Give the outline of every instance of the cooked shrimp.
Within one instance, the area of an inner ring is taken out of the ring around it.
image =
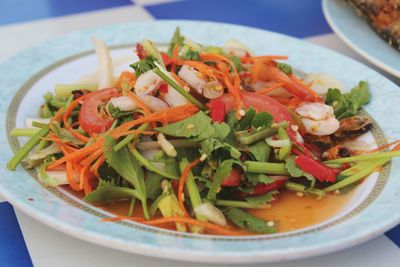
[[[301,119],[306,129],[306,132],[313,135],[323,136],[332,134],[339,129],[340,124],[338,120],[334,117],[334,111],[332,107],[321,103],[304,103],[295,110],[301,117]]]
[[[160,77],[151,70],[144,73],[138,77],[134,87],[135,92],[137,95],[141,95],[146,94],[146,95],[151,94],[156,90],[157,90],[163,81]]]
[[[178,73],[179,77],[183,80],[191,87],[195,89],[198,93],[202,93],[203,91],[203,87],[207,82],[206,80],[202,78],[202,74],[198,71],[196,70],[192,67],[185,65],[183,65]]]

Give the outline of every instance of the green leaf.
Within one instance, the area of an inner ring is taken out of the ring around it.
[[[231,173],[233,166],[233,160],[224,160],[218,167],[215,174],[213,179],[213,183],[206,197],[212,201],[215,201],[217,193],[220,189],[221,184],[225,177],[226,178]]]
[[[181,48],[184,46],[184,41],[185,37],[180,34],[180,30],[178,26],[175,31],[171,40],[170,41],[169,50],[168,48],[168,53],[171,57],[176,44],[177,45]]]
[[[236,115],[236,111],[232,109],[227,112],[225,120],[229,127],[235,130],[236,130],[238,125],[239,125],[239,120],[238,120]]]
[[[268,234],[277,233],[276,224],[275,221],[272,226],[268,226],[267,222],[248,213],[240,209],[236,208],[230,208],[226,214],[229,220],[235,225],[240,228],[243,228],[256,233]]]
[[[155,199],[160,195],[162,191],[161,186],[161,181],[163,180],[163,176],[160,175],[156,173],[148,171],[146,174],[146,179],[145,184],[146,190],[146,194],[148,198],[153,200]]]
[[[280,160],[283,160],[290,154],[292,146],[292,143],[285,129],[281,128],[279,128],[278,132],[278,136],[280,140],[287,140],[289,141],[289,145],[280,148],[277,154],[277,158]]]
[[[331,105],[334,109],[335,115],[337,119],[340,119],[356,115],[358,111],[361,107],[369,102],[370,98],[369,85],[364,81],[360,81],[358,85],[352,89],[350,93],[342,94],[339,89],[334,88],[330,88],[327,93],[325,101],[326,104]]]
[[[243,65],[239,57],[234,55],[229,57],[230,61],[232,62],[235,67],[237,71],[237,72],[241,72],[247,69],[243,66]]]
[[[129,150],[126,146],[116,152],[113,148],[117,142],[108,134],[105,139],[104,149],[104,153],[106,158],[107,163],[120,175],[127,181],[133,185],[137,191],[138,197],[141,200],[144,213],[146,218],[149,218],[147,210],[146,193],[144,178],[144,174],[143,170],[138,163]]]
[[[286,160],[285,166],[291,177],[297,178],[298,177],[304,177],[311,182],[309,188],[313,188],[315,185],[316,180],[315,177],[308,173],[303,171],[296,165],[294,156],[288,156],[290,157],[286,157],[285,162]]]
[[[256,114],[256,111],[251,106],[246,112],[245,114],[239,122],[239,129],[240,131],[248,129],[252,124],[252,122]]]
[[[263,140],[260,141],[249,146],[248,147],[250,153],[254,160],[261,162],[268,162],[271,150],[271,147]]]
[[[69,131],[64,128],[63,129],[57,121],[54,121],[51,125],[50,130],[60,138],[62,142],[70,142],[75,145],[79,146],[80,145],[84,145],[85,143],[73,136]]]
[[[156,68],[156,67],[154,64],[155,58],[151,56],[146,56],[145,58],[136,62],[132,64],[130,64],[130,67],[134,69],[135,71],[136,78],[140,76],[142,74],[146,72]]]
[[[127,187],[116,186],[109,182],[104,181],[100,179],[100,181],[96,189],[89,194],[84,197],[84,200],[91,203],[102,203],[106,202],[132,198],[132,197],[139,198],[139,194],[138,194],[137,190],[132,189]]]
[[[193,49],[188,49],[185,54],[186,55],[183,55],[182,59],[187,60],[189,60],[200,61],[201,57],[200,59],[200,53],[197,51],[191,50]]]
[[[262,184],[269,184],[275,182],[275,180],[274,180],[268,176],[264,174],[254,173],[246,173],[247,180],[253,185]]]
[[[161,55],[157,48],[152,41],[145,39],[142,43],[143,47],[147,54],[149,56],[153,57],[159,64],[165,68],[165,66]]]
[[[217,139],[224,140],[228,136],[231,130],[231,129],[228,124],[224,123],[226,122],[218,123],[216,122],[212,125],[215,130],[214,134],[211,136],[209,137],[215,138],[219,138]]]
[[[195,137],[199,136],[207,127],[211,122],[211,118],[204,113],[204,112],[200,111],[199,112],[190,117],[178,122],[173,123],[163,127],[158,127],[154,129],[157,131],[163,133],[170,136],[181,137],[187,137],[185,138]]]
[[[269,113],[265,112],[258,112],[254,117],[251,123],[252,127],[256,128],[256,129],[260,127],[268,127],[271,125],[273,118]]]
[[[210,138],[201,142],[201,151],[206,154],[210,157],[212,157],[214,152],[217,153],[217,150],[219,153],[221,149],[229,153],[232,158],[239,159],[241,155],[241,152],[233,146],[227,143],[223,142],[218,139],[214,138]]]
[[[292,74],[292,68],[289,64],[285,63],[278,63],[277,66],[281,71],[288,75],[291,74]]]
[[[275,190],[273,191],[272,191],[260,196],[252,197],[245,198],[245,200],[253,206],[256,207],[263,207],[265,206],[273,200],[274,200],[274,195],[279,193],[279,191]]]

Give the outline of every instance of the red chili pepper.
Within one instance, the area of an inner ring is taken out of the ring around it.
[[[100,103],[118,95],[118,89],[114,88],[105,89],[99,90],[93,93],[84,100],[79,113],[79,123],[83,130],[84,130],[88,133],[100,133],[106,131],[112,125],[113,119],[108,117],[106,118],[101,117],[98,111],[98,107]]]
[[[168,93],[168,84],[166,83],[162,83],[159,87],[159,91],[162,93]]]
[[[229,176],[225,177],[221,184],[222,187],[236,187],[240,185],[241,177],[242,172],[238,169],[233,169]]]
[[[210,109],[211,113],[210,113],[212,121],[220,123],[224,122],[226,114],[225,107],[225,102],[221,100],[217,99],[214,99],[210,105]]]
[[[137,43],[136,46],[136,53],[141,61],[143,59],[147,56],[147,53],[144,48],[140,43]]]
[[[296,165],[301,169],[306,172],[314,176],[318,181],[325,182],[335,182],[336,180],[336,175],[334,171],[330,168],[317,161],[312,158],[302,154],[299,154],[295,160]]]
[[[172,60],[166,53],[162,52],[161,55],[163,61],[165,66],[167,66],[171,64],[172,62]]]

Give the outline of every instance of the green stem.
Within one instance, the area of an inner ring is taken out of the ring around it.
[[[380,152],[372,154],[363,155],[348,157],[330,160],[323,162],[326,163],[350,163],[358,161],[370,160],[374,159],[374,160],[383,158],[390,159],[394,157],[400,156],[400,151],[393,151],[389,152]]]
[[[265,206],[255,205],[245,201],[226,200],[216,200],[215,203],[215,205],[219,206],[232,207],[238,208],[253,209],[262,209],[268,207],[267,205]]]
[[[135,197],[132,197],[128,212],[128,215],[127,216],[129,217],[133,215],[134,207],[135,207],[136,199]]]
[[[130,143],[136,138],[140,135],[137,134],[131,134],[125,137],[125,138],[115,145],[113,149],[117,152],[118,151],[122,148]],[[139,130],[143,130],[143,131],[147,129],[148,125],[147,123],[142,125],[137,129]]]
[[[315,188],[313,188],[307,189],[304,185],[292,182],[287,182],[286,184],[286,188],[293,191],[297,191],[306,193],[310,193],[319,196],[317,197],[321,197],[325,196],[325,191]]]
[[[193,209],[202,204],[202,201],[199,190],[196,183],[194,178],[192,172],[189,172],[189,174],[186,180],[185,185],[187,192],[188,192],[191,203]],[[183,172],[188,165],[189,163],[186,157],[181,160],[181,161],[179,165],[180,171]],[[195,213],[196,218],[201,221],[207,221],[206,217],[196,214]]]
[[[131,151],[135,157],[144,167],[150,171],[152,171],[166,178],[178,180],[180,178],[178,177],[173,175],[165,172],[156,167],[152,164],[145,158],[140,154],[136,148],[132,146],[131,149]]]
[[[154,69],[154,72],[170,85],[191,102],[197,106],[202,110],[206,110],[207,108],[199,101],[195,98],[178,84],[177,82],[172,79],[164,73],[158,68]]]
[[[14,155],[11,159],[7,164],[7,168],[10,170],[14,170],[17,166],[28,154],[41,140],[41,138],[47,135],[49,130],[49,127],[45,127],[41,129],[24,144],[20,150],[16,153]]]
[[[191,142],[184,139],[179,139],[177,140],[167,140],[176,148],[195,148],[200,147],[200,143],[198,142]],[[136,147],[141,150],[146,150],[157,149],[161,148],[160,144],[156,141],[149,141],[145,142],[141,142],[136,144]]]
[[[40,130],[41,129],[33,128],[15,128],[11,130],[10,135],[14,137],[23,136],[28,137],[32,137],[37,134]]]
[[[255,173],[271,174],[282,175],[289,175],[288,171],[287,171],[284,163],[269,163],[263,162],[249,161],[245,161],[244,163],[246,170],[246,172]]]
[[[58,108],[65,107],[67,103],[66,102],[55,99],[53,99],[49,101],[49,104],[54,107]]]
[[[337,190],[347,186],[358,181],[371,174],[376,168],[385,164],[390,161],[390,158],[385,157],[387,158],[382,158],[370,164],[363,169],[356,173],[332,185],[323,189],[325,192],[329,192]]]
[[[289,124],[288,123],[287,121],[281,121],[283,122],[275,123],[269,128],[258,131],[248,136],[243,136],[238,138],[238,139],[240,143],[245,145],[249,145],[274,135],[278,133],[278,129],[281,128],[287,128]]]

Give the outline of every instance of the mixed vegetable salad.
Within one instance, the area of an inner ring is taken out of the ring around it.
[[[360,108],[371,100],[367,82],[361,81],[350,91],[338,80],[326,74],[299,74],[285,61],[288,57],[277,55],[255,56],[251,50],[237,41],[231,40],[221,47],[200,45],[181,35],[177,28],[166,51],[160,51],[149,39],[135,45],[139,60],[130,65],[132,70],[120,73],[118,79],[114,78],[112,60],[105,42],[92,38],[99,62],[98,84],[82,84],[56,85],[54,93],[46,93],[44,103],[40,108],[40,119],[27,119],[27,128],[12,129],[11,136],[26,136],[31,137],[8,163],[7,167],[12,171],[24,160],[27,168],[38,168],[39,179],[46,186],[66,185],[72,190],[83,193],[85,201],[99,205],[115,201],[130,201],[130,208],[126,215],[105,219],[111,221],[128,219],[154,226],[174,228],[178,231],[224,235],[269,234],[279,231],[278,221],[267,221],[250,214],[248,209],[264,209],[279,198],[279,193],[287,190],[315,196],[316,201],[331,192],[339,194],[359,183],[362,179],[400,154],[396,145],[390,152],[381,152],[396,143],[360,153],[345,144],[371,128],[370,118],[359,113]]]

